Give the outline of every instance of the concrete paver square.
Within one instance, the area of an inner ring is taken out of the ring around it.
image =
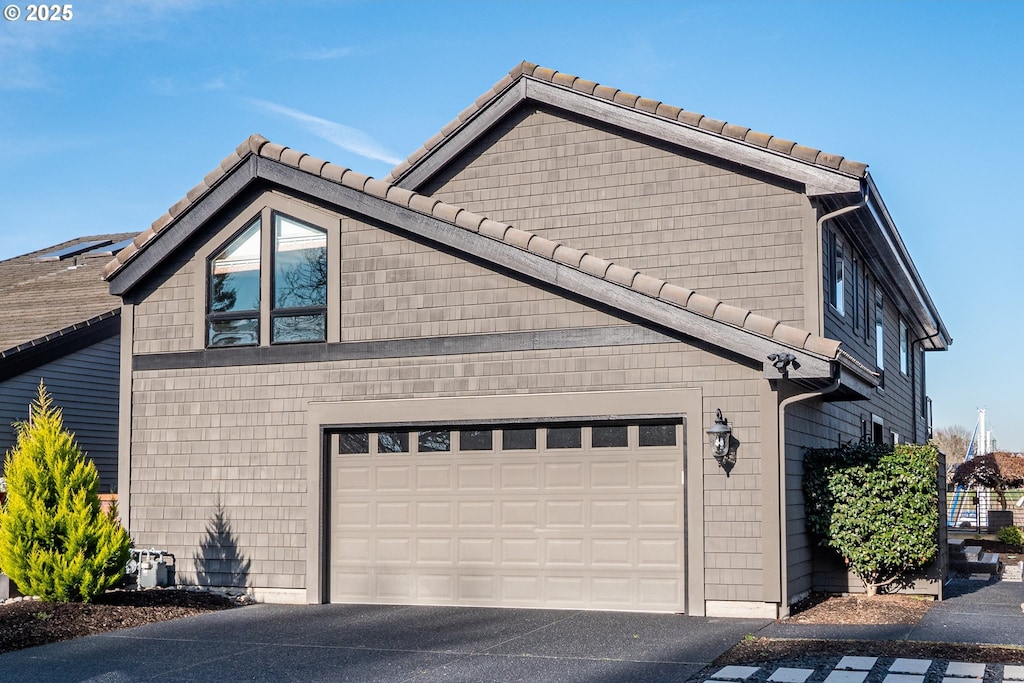
[[[1014,665],[1008,665],[1004,667],[1003,674],[1003,680],[1021,681],[1024,681],[1024,666]]]
[[[983,678],[985,674],[985,664],[977,663],[949,662],[945,674],[946,677],[966,678]]]
[[[868,671],[846,671],[834,670],[824,679],[824,683],[863,683],[868,674]]]
[[[870,671],[877,661],[877,657],[849,656],[844,656],[836,666],[836,670]]]
[[[924,675],[920,675],[897,673],[888,673],[883,680],[883,683],[924,683],[925,677]]]
[[[815,669],[789,668],[782,667],[776,670],[767,680],[774,683],[803,683],[814,673]]]
[[[920,674],[926,674],[932,663],[932,660],[926,659],[897,658],[889,667],[889,671],[895,673]]]
[[[759,667],[739,666],[725,666],[710,677],[716,680],[744,680],[754,675],[760,670]]]

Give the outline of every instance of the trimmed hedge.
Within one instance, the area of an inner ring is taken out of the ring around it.
[[[868,444],[850,444],[839,448],[811,449],[806,453],[803,485],[808,529],[818,540],[820,545],[835,550],[843,558],[851,572],[863,581],[869,595],[876,594],[881,587],[906,580],[907,574],[925,568],[937,555],[939,526],[937,472],[939,455],[936,446],[901,444],[894,447]]]

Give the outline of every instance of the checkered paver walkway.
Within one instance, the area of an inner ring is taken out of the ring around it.
[[[1024,683],[1024,666],[976,663],[922,659],[898,658],[887,664],[879,662],[879,657],[845,656],[833,666],[810,668],[794,668],[788,667],[766,668],[750,666],[727,666],[713,673],[705,683],[887,683]]]

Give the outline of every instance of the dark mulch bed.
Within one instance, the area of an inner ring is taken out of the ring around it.
[[[806,624],[916,624],[934,602],[931,598],[902,595],[881,595],[871,596],[859,595],[839,597],[814,594],[793,606],[793,613],[789,620],[791,623]]]
[[[0,605],[0,654],[54,642],[193,615],[235,607],[238,603],[225,596],[212,593],[167,589],[110,591],[89,604],[73,603],[52,603],[33,600],[24,600]]]

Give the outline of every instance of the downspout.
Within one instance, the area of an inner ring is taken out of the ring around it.
[[[792,396],[781,401],[778,410],[778,447],[779,469],[780,533],[780,553],[781,563],[780,570],[781,596],[779,618],[789,616],[788,591],[787,507],[786,498],[786,437],[785,410],[791,404],[822,396],[838,389],[840,385],[840,376],[838,368],[832,383],[826,388]]]
[[[791,396],[781,401],[778,410],[779,497],[780,545],[780,617],[789,616],[788,594],[788,547],[787,540],[788,532],[786,484],[786,437],[785,410],[789,405],[833,392],[840,386],[840,375],[837,368],[833,382],[824,389]],[[867,206],[867,195],[865,187],[861,201],[825,214],[818,218],[816,225],[816,232],[819,246],[823,236],[823,226],[825,222]],[[823,258],[818,263],[824,269]]]

